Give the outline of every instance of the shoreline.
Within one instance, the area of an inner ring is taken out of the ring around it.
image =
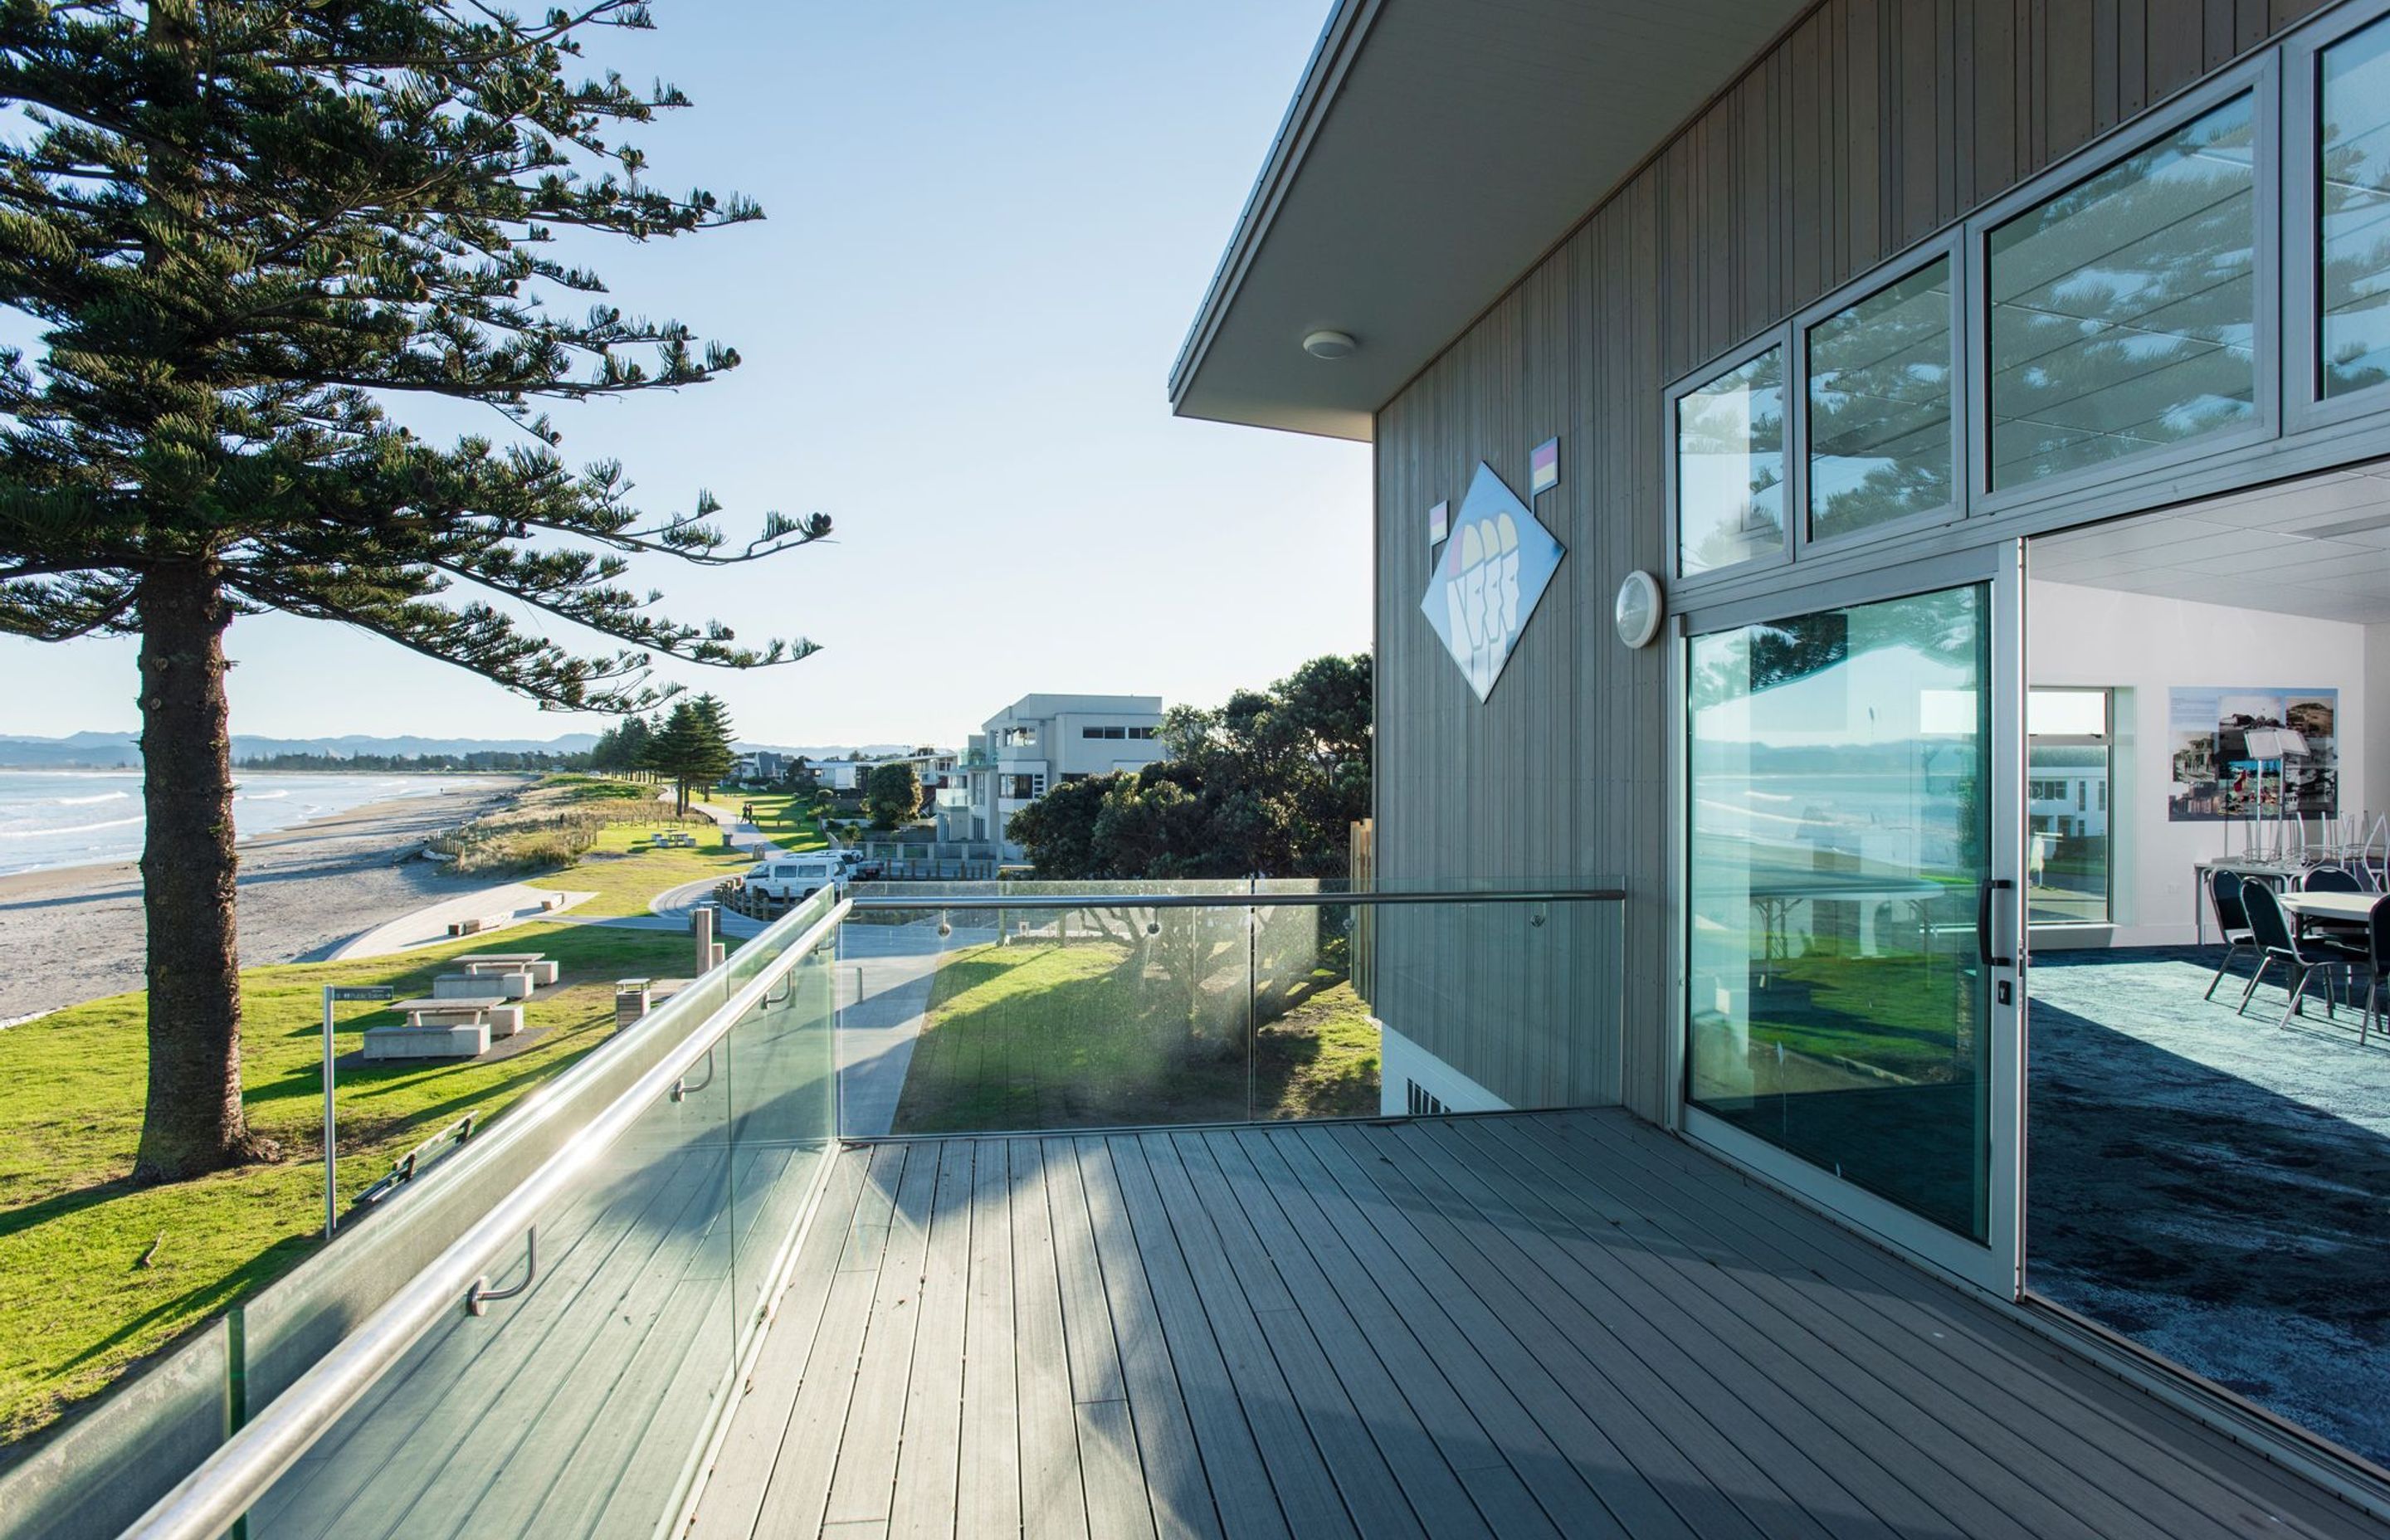
[[[238,841],[238,918],[242,967],[317,959],[353,936],[444,897],[486,885],[486,879],[457,877],[437,864],[402,858],[431,836],[514,800],[531,781],[520,777],[478,780],[461,776],[456,789],[360,805]],[[130,860],[41,868],[0,877],[0,1028],[56,1010],[144,986],[147,933],[138,864]]]

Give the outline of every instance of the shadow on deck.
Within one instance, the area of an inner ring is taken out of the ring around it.
[[[928,1140],[861,1146],[840,1156],[697,1511],[699,1537],[842,1534],[1550,1535],[2128,1540],[2219,1535],[2390,1535],[2361,1514],[2005,1318],[1623,1113],[1576,1112],[1103,1136]]]

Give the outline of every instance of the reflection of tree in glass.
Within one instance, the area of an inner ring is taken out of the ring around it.
[[[1812,327],[1807,336],[1811,533],[1820,539],[1856,532],[1904,516],[1947,507],[1953,500],[1950,385],[1951,361],[1948,261],[1944,258]]]
[[[1691,704],[1696,711],[1789,684],[1850,661],[1851,610],[1830,610],[1775,623],[1747,626],[1728,636],[1703,638],[1690,682]],[[1867,607],[1866,650],[1907,646],[1934,660],[1982,673],[1979,656],[1984,632],[1979,587],[1970,586],[1921,595]]]
[[[2384,309],[2390,299],[2390,22],[2379,22],[2333,47],[2325,54],[2323,69],[2321,322],[2323,329],[2320,388],[2326,397],[2341,395],[2390,380],[2390,327],[2385,327]]]
[[[2149,447],[2185,440],[2247,418],[2254,410],[2253,287],[2255,217],[2251,103],[2244,95],[1993,232],[1990,242],[1993,481],[1999,487],[2092,465]]]
[[[1781,540],[1784,468],[1783,349],[1771,349],[1678,400],[1677,430],[1682,567],[1690,572],[1743,561]],[[1697,468],[1739,467],[1706,475]]]

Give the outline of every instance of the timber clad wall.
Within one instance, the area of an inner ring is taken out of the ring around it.
[[[1381,882],[1407,887],[1479,878],[1588,885],[1615,879],[1628,887],[1624,1043],[1611,1041],[1613,988],[1582,977],[1554,989],[1542,969],[1508,969],[1509,933],[1475,938],[1493,956],[1433,948],[1407,984],[1386,977],[1379,1009],[1389,1024],[1518,1106],[1624,1101],[1648,1118],[1665,1110],[1668,1048],[1680,1015],[1672,997],[1664,644],[1630,653],[1615,640],[1609,615],[1617,583],[1635,567],[1666,574],[1663,398],[1665,386],[2323,7],[2323,0],[1829,0],[1806,17],[1377,415],[1378,657],[1376,855]],[[1535,507],[1569,552],[1490,699],[1481,707],[1418,611],[1429,574],[1425,510],[1461,494],[1481,458],[1524,495],[1529,447],[1560,434],[1563,481]]]

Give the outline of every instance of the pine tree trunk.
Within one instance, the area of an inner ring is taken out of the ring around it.
[[[238,965],[232,779],[223,634],[230,616],[215,567],[197,561],[160,565],[142,579],[140,669],[146,840],[141,864],[148,934],[148,1090],[135,1181],[177,1181],[240,1163],[278,1157],[278,1147],[249,1133],[242,1107],[239,1059],[241,999]]]

